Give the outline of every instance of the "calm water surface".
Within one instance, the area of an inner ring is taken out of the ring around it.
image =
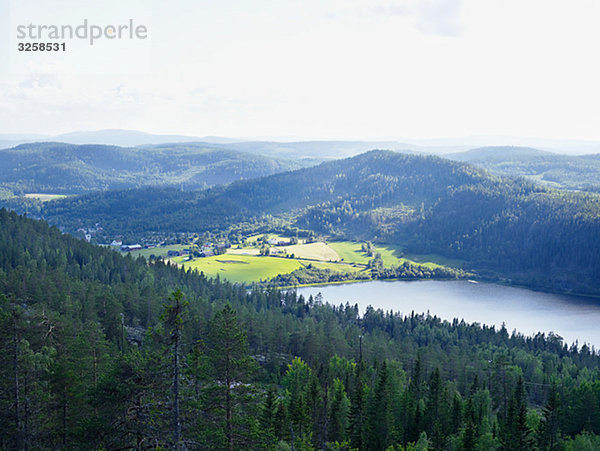
[[[569,345],[577,339],[580,345],[586,342],[600,349],[600,300],[581,297],[544,293],[521,288],[509,287],[493,284],[462,281],[409,281],[373,282],[300,288],[298,292],[306,297],[321,293],[324,302],[337,305],[343,303],[358,304],[362,314],[368,305],[385,310],[392,310],[406,315],[412,313],[429,313],[447,320],[458,318],[470,323],[475,322],[499,327],[505,323],[509,333],[514,329],[527,335],[533,335],[540,331],[546,333],[551,331],[561,336]]]

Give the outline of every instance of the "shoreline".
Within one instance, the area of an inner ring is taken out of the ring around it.
[[[345,284],[349,284],[373,282],[394,282],[398,281],[411,282],[429,281],[450,282],[458,281],[482,283],[491,284],[515,288],[519,288],[542,293],[583,298],[600,301],[600,293],[596,294],[567,291],[539,289],[523,284],[513,282],[509,282],[505,280],[495,280],[487,278],[469,277],[471,278],[459,278],[455,279],[441,278],[424,278],[404,279],[400,278],[388,279],[364,279],[329,282],[319,282],[289,286],[276,286],[277,289],[287,290],[300,288],[326,286],[332,286]],[[255,285],[251,284],[246,287],[251,288]]]

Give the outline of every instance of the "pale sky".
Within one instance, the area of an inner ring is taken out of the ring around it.
[[[56,134],[79,130],[123,128],[163,134],[214,135],[233,137],[289,137],[311,139],[400,139],[458,137],[472,135],[502,135],[565,139],[600,140],[600,2],[596,0],[133,0],[0,0],[2,35],[0,66],[0,133],[33,133]],[[118,25],[131,19],[148,27],[148,40],[105,40],[91,46],[83,41],[67,42],[68,51],[41,54],[17,52],[16,27],[21,24],[81,24],[84,20],[101,25]]]

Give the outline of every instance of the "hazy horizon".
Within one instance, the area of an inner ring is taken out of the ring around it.
[[[332,137],[328,138],[293,136],[256,136],[245,137],[208,135],[202,136],[181,135],[173,133],[159,134],[138,130],[116,129],[98,129],[96,130],[79,130],[58,134],[0,134],[0,147],[3,147],[47,140],[77,144],[103,144],[123,146],[133,145],[202,142],[225,145],[232,143],[268,142],[285,144],[315,142],[344,142],[393,144],[397,147],[391,150],[412,150],[444,154],[462,151],[480,147],[530,147],[558,153],[573,154],[600,153],[600,141],[584,140],[550,139],[530,137],[496,136],[473,135],[469,136],[413,139],[406,138],[374,139],[349,139],[341,137]],[[407,149],[400,149],[404,144]]]

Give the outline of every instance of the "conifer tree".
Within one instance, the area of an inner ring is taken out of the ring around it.
[[[181,432],[182,428],[180,414],[180,384],[182,341],[183,315],[188,303],[183,300],[183,293],[179,290],[173,292],[169,299],[169,303],[164,306],[164,311],[160,318],[163,323],[171,357],[172,399],[172,431],[174,447],[178,451],[181,447],[182,441]]]
[[[226,440],[225,447],[230,450],[240,447],[252,447],[250,431],[252,426],[244,422],[252,422],[256,420],[252,415],[253,411],[250,405],[251,398],[248,394],[250,388],[245,384],[255,369],[255,365],[249,354],[246,334],[239,325],[236,312],[229,303],[215,313],[210,325],[210,332],[207,340],[208,344],[208,354],[212,369],[212,383],[210,392],[215,396],[209,402],[223,412],[223,430]],[[243,418],[240,409],[245,406]]]
[[[554,451],[558,446],[559,420],[559,415],[560,403],[557,388],[555,384],[552,384],[549,394],[548,400],[542,410],[543,417],[540,426],[539,437],[538,441],[541,448],[550,451]]]
[[[527,425],[527,401],[523,378],[519,377],[517,384],[512,396],[509,401],[508,406],[506,419],[502,436],[502,440],[504,449],[517,451],[529,449],[530,441],[530,431]]]

